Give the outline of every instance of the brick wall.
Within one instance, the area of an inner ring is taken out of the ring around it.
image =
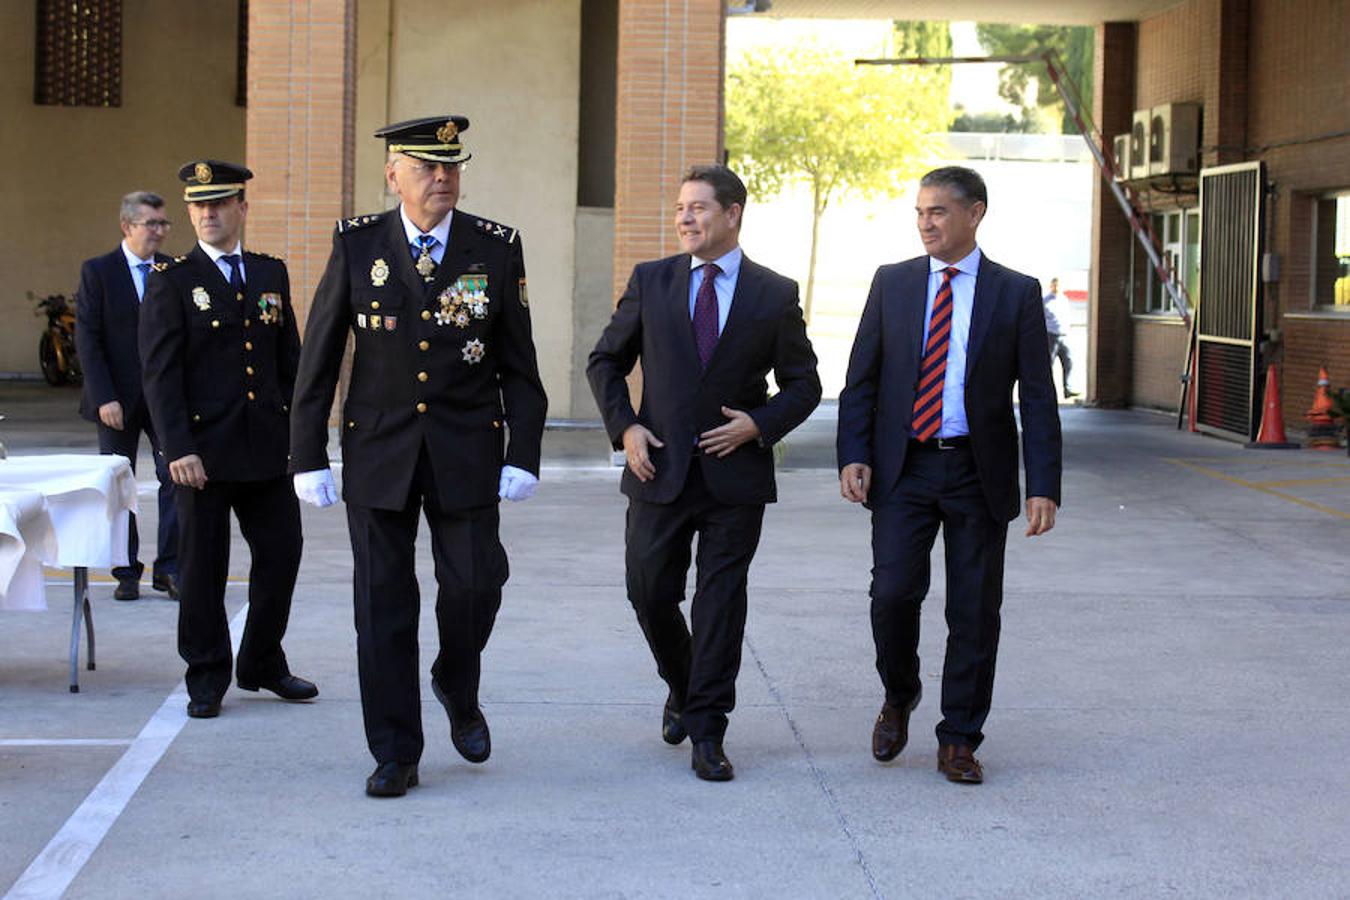
[[[635,263],[677,252],[678,247],[672,223],[673,203],[680,175],[689,165],[722,160],[724,16],[722,0],[625,0],[620,4],[617,85],[614,267],[615,298],[619,297]]]
[[[246,163],[256,174],[248,189],[247,247],[283,257],[288,262],[293,300],[302,327],[313,294],[329,254],[334,220],[351,212],[353,191],[355,0],[293,0],[289,3],[250,3]]]
[[[1180,394],[1180,373],[1184,363],[1188,331],[1179,318],[1159,318],[1153,319],[1138,319],[1134,322],[1133,361],[1134,376],[1130,392],[1130,403],[1135,406],[1175,411]]]
[[[1119,206],[1100,177],[1093,182],[1093,227],[1090,278],[1089,353],[1088,402],[1113,408],[1128,403],[1132,374],[1131,342],[1132,338],[1127,287],[1130,245],[1134,238]],[[1094,62],[1093,118],[1104,136],[1129,132],[1133,113],[1136,27],[1133,23],[1105,23],[1097,28]]]

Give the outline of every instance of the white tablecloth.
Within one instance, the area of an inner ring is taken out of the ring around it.
[[[0,609],[42,610],[46,608],[42,567],[42,559],[55,558],[57,553],[56,535],[44,495],[39,491],[0,488]]]
[[[0,460],[0,489],[35,491],[43,496],[55,536],[55,547],[45,547],[40,562],[61,567],[107,568],[127,564],[128,514],[137,511],[137,485],[128,460],[123,456],[88,454],[61,454],[48,456],[21,456]]]

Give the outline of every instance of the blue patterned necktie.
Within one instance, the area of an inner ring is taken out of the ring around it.
[[[138,296],[138,299],[143,299],[147,283],[148,275],[152,267],[150,263],[143,262],[136,264],[136,268],[140,273],[141,277],[136,284]]]

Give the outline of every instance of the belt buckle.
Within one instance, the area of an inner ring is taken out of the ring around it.
[[[936,437],[936,445],[939,450],[953,450],[957,448],[955,443],[950,442],[950,439],[942,437]]]

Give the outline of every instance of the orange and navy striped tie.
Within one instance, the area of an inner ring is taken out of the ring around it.
[[[917,440],[924,441],[936,436],[942,423],[943,395],[948,349],[950,341],[953,308],[952,279],[960,270],[954,267],[948,267],[942,270],[944,277],[935,297],[929,325],[927,342],[922,360],[911,422],[911,430]]]

